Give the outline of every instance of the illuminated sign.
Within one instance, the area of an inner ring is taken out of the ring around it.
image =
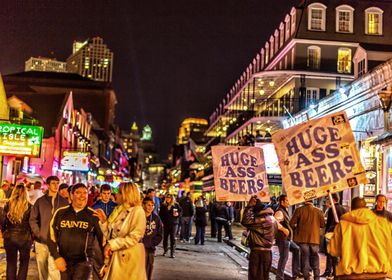
[[[87,152],[67,151],[63,151],[63,156],[61,160],[61,168],[62,170],[81,171],[88,171],[89,169],[89,153]]]
[[[43,127],[36,126],[20,125],[16,124],[0,123],[0,155],[16,155],[34,157],[39,157],[40,155],[42,141],[43,135]]]
[[[264,153],[266,168],[267,174],[281,174],[281,170],[279,166],[279,162],[274,145],[275,144],[269,143],[257,143],[256,141],[255,146],[263,149]]]

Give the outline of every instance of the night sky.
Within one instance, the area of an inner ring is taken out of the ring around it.
[[[185,117],[199,117],[208,118],[276,28],[297,1],[281,0],[268,1],[264,0],[139,0],[114,0],[110,1],[92,0],[57,0],[53,1],[33,0],[26,1],[0,0],[0,73],[6,74],[24,71],[24,62],[31,56],[51,56],[63,61],[71,54],[73,41],[100,36],[114,53],[113,85],[118,98],[116,122],[123,129],[129,129],[132,122],[136,121],[140,129],[147,123],[152,127],[154,141],[157,145],[159,152],[164,159],[175,141],[180,123]]]

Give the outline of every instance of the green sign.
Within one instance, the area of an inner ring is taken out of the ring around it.
[[[36,157],[40,156],[41,147],[43,136],[43,128],[44,127],[13,124],[1,123],[0,126],[0,155],[7,155]]]

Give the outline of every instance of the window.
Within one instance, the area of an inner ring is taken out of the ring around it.
[[[372,7],[365,10],[365,33],[369,35],[382,35],[383,31],[383,10],[380,9],[375,7]]]
[[[320,3],[314,3],[308,6],[308,29],[314,31],[325,31],[326,21],[326,6]]]
[[[339,48],[338,51],[338,60],[337,71],[340,73],[351,73],[351,62],[352,58],[351,53],[351,49],[347,48]]]
[[[284,43],[284,23],[281,23],[279,29],[279,34],[280,38],[279,43],[279,47],[282,47]]]
[[[336,8],[336,32],[349,33],[353,33],[353,18],[354,10],[351,6],[345,5],[341,5]]]
[[[291,17],[291,35],[294,35],[296,28],[296,9],[294,8],[293,7],[290,13]]]
[[[317,102],[319,98],[319,89],[317,88],[307,88],[306,91],[305,106],[308,107],[311,105],[315,105]]]
[[[366,72],[366,60],[364,59],[362,60],[358,63],[358,77],[359,77],[365,74]]]
[[[285,22],[285,40],[287,41],[290,37],[290,16],[288,15],[286,15]]]
[[[320,47],[314,46],[309,46],[307,50],[307,67],[317,70],[320,69],[321,51]]]
[[[268,41],[265,46],[265,64],[266,66],[269,62],[269,46]]]
[[[270,38],[270,59],[272,59],[274,55],[274,38],[272,35]]]
[[[275,44],[275,54],[278,52],[279,48],[279,34],[278,30],[275,30],[274,36]]]

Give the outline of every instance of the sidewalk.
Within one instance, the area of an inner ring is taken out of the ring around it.
[[[235,240],[225,240],[226,243],[231,246],[236,248],[236,250],[242,253],[248,257],[250,252],[249,248],[245,247],[241,245],[241,239],[242,233],[245,229],[239,224],[233,224],[232,227],[232,231],[234,239]],[[272,264],[271,271],[275,273],[278,265],[279,257],[279,253],[278,248],[277,246],[273,246],[272,251]],[[290,252],[289,256],[285,269],[285,276],[290,277],[292,276],[291,264],[291,260],[292,256]],[[323,274],[325,270],[326,264],[326,258],[325,254],[321,253],[319,253],[320,259],[320,273]]]

